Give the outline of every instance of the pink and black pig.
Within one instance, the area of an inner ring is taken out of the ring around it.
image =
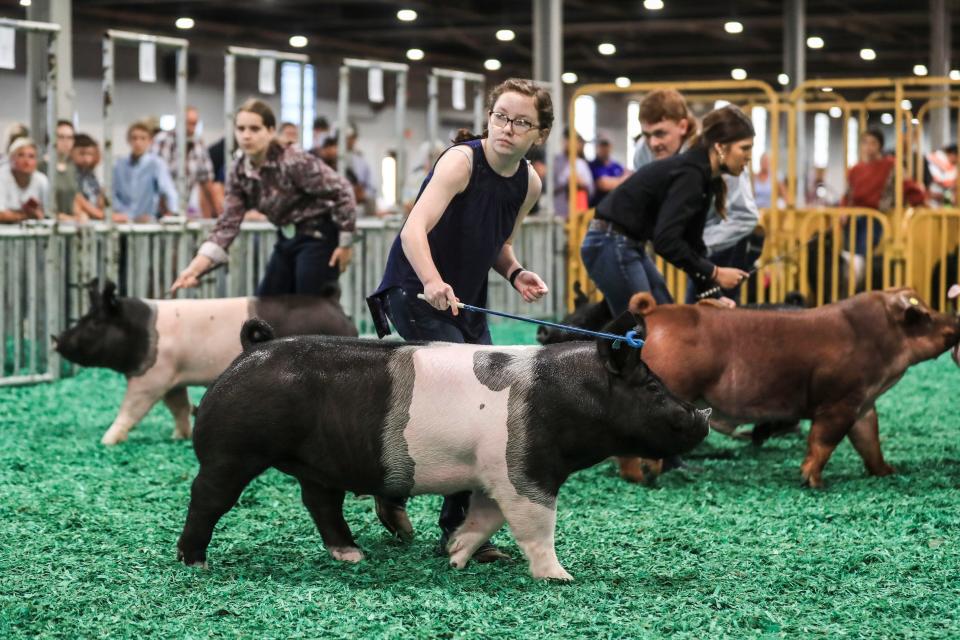
[[[949,299],[954,300],[956,305],[960,305],[960,288],[960,284],[954,284],[950,289],[948,293]],[[960,342],[953,349],[952,354],[953,358],[959,367],[960,365]],[[960,309],[955,310],[959,316],[960,314]]]
[[[173,438],[189,438],[191,406],[186,389],[187,385],[209,385],[242,352],[238,332],[245,321],[252,317],[268,319],[278,335],[319,334],[355,337],[358,332],[339,304],[339,289],[332,284],[327,296],[282,296],[266,298],[248,297],[213,299],[156,300],[117,296],[115,284],[108,281],[101,292],[95,280],[88,285],[90,308],[77,324],[54,338],[57,351],[68,360],[82,366],[110,368],[127,377],[127,388],[117,416],[100,441],[110,446],[125,441],[130,431],[161,398],[174,416]]]
[[[307,507],[331,556],[352,563],[364,558],[341,511],[346,491],[392,497],[472,491],[465,522],[450,538],[447,549],[451,566],[464,568],[477,548],[507,521],[536,578],[572,580],[558,560],[554,546],[557,500],[561,485],[571,474],[619,453],[663,457],[689,451],[707,435],[709,413],[677,399],[645,365],[638,350],[625,345],[614,348],[610,342],[572,342],[542,347],[501,347],[436,343],[407,343],[309,337],[273,338],[268,324],[252,319],[243,326],[243,352],[208,390],[198,409],[193,445],[201,467],[193,483],[187,518],[178,546],[178,557],[187,564],[205,566],[207,548],[217,521],[232,508],[248,483],[271,466],[297,478]]]

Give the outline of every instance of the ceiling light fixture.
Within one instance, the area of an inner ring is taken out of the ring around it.
[[[861,59],[867,61],[871,61],[875,60],[877,56],[875,51],[871,48],[864,48],[860,50],[860,55]]]
[[[513,41],[515,39],[516,35],[514,31],[510,29],[501,29],[496,32],[495,36],[497,40],[505,42]]]
[[[890,125],[894,123],[894,118],[892,114],[888,113],[883,113],[880,118],[882,123],[886,125]]]
[[[903,99],[900,105],[902,110],[910,111],[912,108],[912,102],[908,99]]]
[[[616,47],[614,44],[605,42],[598,45],[598,52],[603,55],[612,55],[616,53]]]
[[[820,49],[824,47],[824,41],[822,37],[816,36],[812,36],[807,38],[806,43],[808,48],[815,49]]]
[[[928,75],[928,70],[926,66],[922,64],[916,64],[913,68],[914,75],[920,76],[924,76]]]
[[[789,75],[785,73],[781,73],[777,75],[777,80],[780,85],[785,86],[789,84],[790,80]]]
[[[724,24],[724,28],[727,33],[732,34],[739,34],[743,32],[744,28],[742,23],[738,21],[729,21]]]
[[[398,10],[396,16],[398,20],[405,22],[411,22],[416,20],[418,16],[417,11],[410,9],[402,9]]]
[[[296,48],[302,48],[307,46],[308,42],[307,37],[300,35],[294,35],[289,38],[289,46]]]
[[[617,87],[621,88],[625,88],[630,86],[631,82],[629,78],[624,76],[620,76],[615,79],[615,83]]]
[[[416,48],[412,48],[406,51],[406,57],[412,61],[419,61],[423,59],[425,55],[423,50]]]
[[[949,75],[949,79],[954,80],[960,80],[960,69],[954,69],[950,71]]]
[[[739,68],[733,68],[730,73],[731,77],[735,80],[745,80],[747,77],[747,73],[745,69]]]
[[[575,84],[578,80],[578,75],[573,72],[564,72],[561,77],[562,82],[566,84]]]
[[[490,71],[496,71],[500,69],[502,65],[500,61],[496,59],[490,59],[484,60],[484,68]]]
[[[176,28],[183,30],[187,30],[192,28],[196,25],[193,19],[188,17],[181,17],[176,20],[175,23]]]
[[[664,2],[661,0],[644,0],[643,5],[645,9],[650,10],[662,10],[664,7]]]
[[[834,106],[829,109],[828,113],[831,118],[840,118],[842,114],[841,108],[837,106]]]

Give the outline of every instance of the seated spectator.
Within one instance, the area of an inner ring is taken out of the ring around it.
[[[282,122],[278,130],[277,137],[279,143],[284,147],[290,147],[299,148],[299,129],[296,124],[289,122]]]
[[[15,223],[27,220],[39,220],[45,217],[44,206],[49,194],[49,183],[47,177],[37,170],[38,152],[36,144],[30,138],[20,137],[13,142],[8,150],[9,164],[0,169],[0,223]]]
[[[554,167],[554,210],[556,215],[564,218],[568,217],[569,207],[569,196],[568,191],[571,171],[566,146],[569,132],[565,131],[563,139],[564,150],[557,156]],[[577,138],[577,151],[576,168],[578,197],[583,200],[583,204],[587,204],[594,194],[595,188],[590,168],[584,157],[584,140],[578,133]]]
[[[74,207],[81,215],[94,220],[104,220],[104,213],[105,199],[98,179],[95,174],[95,170],[100,160],[99,149],[95,140],[90,136],[79,132],[75,137],[70,157],[76,170],[77,190]],[[129,222],[129,218],[124,213],[113,213],[113,221],[117,223]]]
[[[157,155],[149,151],[151,143],[151,134],[148,125],[141,122],[136,122],[128,128],[127,137],[131,152],[129,156],[118,158],[113,169],[113,207],[115,211],[125,214],[137,222],[148,222],[155,221],[165,213],[176,214],[179,203],[176,189],[165,162]],[[161,208],[161,195],[166,203],[166,212]]]
[[[187,183],[186,188],[189,202],[195,202],[192,206],[188,204],[187,215],[191,217],[216,217],[223,208],[223,194],[212,188],[214,169],[210,156],[203,141],[196,133],[200,118],[198,110],[194,107],[188,107],[185,116],[185,124],[187,140]],[[175,130],[158,132],[153,140],[152,151],[164,161],[174,185],[178,184],[178,155],[179,151]],[[166,202],[167,209],[176,209],[178,202]],[[193,196],[194,189],[198,190],[196,200]]]
[[[591,208],[595,207],[607,194],[621,184],[625,178],[629,176],[622,165],[612,158],[612,142],[606,134],[602,134],[597,137],[595,159],[589,163],[595,187],[595,192],[589,203]]]

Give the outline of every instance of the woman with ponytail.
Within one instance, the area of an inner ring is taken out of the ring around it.
[[[489,272],[491,268],[508,282],[526,302],[534,302],[549,292],[540,276],[525,269],[513,253],[512,240],[524,219],[541,195],[541,180],[524,157],[534,144],[543,144],[553,123],[553,104],[547,91],[528,80],[510,79],[495,87],[489,97],[487,125],[480,137],[462,129],[452,145],[442,154],[422,185],[417,200],[389,254],[382,282],[368,301],[380,337],[388,333],[387,316],[404,339],[479,344],[492,344],[485,314],[459,312],[456,302],[486,307]],[[445,553],[448,537],[464,520],[469,498],[468,492],[446,497],[441,514],[441,552]],[[410,532],[402,501],[377,499],[377,513],[383,523],[394,533]],[[476,552],[473,559],[483,562],[505,557],[488,543]],[[422,292],[427,301],[416,298]]]
[[[659,304],[673,302],[663,278],[645,248],[647,242],[652,240],[655,252],[687,273],[699,291],[718,285],[725,289],[734,288],[748,274],[740,269],[718,266],[707,260],[703,236],[708,212],[712,202],[721,216],[725,216],[725,193],[724,174],[739,176],[750,163],[754,133],[751,121],[736,107],[729,106],[711,112],[704,118],[702,132],[691,140],[686,151],[642,167],[613,191],[600,203],[581,248],[581,255],[589,275],[597,283],[615,317],[626,310],[631,296],[638,291],[650,291]]]

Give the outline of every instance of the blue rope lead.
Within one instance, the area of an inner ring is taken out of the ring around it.
[[[456,303],[459,309],[492,315],[557,329],[614,341],[614,348],[619,348],[621,341],[634,348],[640,348],[644,346],[645,340],[636,337],[638,333],[634,330],[627,331],[625,335],[621,335],[604,332],[600,332],[562,324],[515,315],[462,303]],[[423,293],[416,295],[420,299],[426,301],[426,297]]]

